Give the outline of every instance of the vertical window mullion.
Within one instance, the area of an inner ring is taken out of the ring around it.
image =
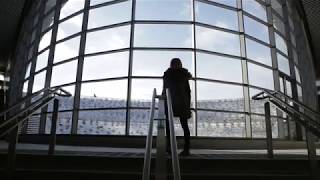
[[[83,68],[83,64],[85,51],[86,38],[87,32],[88,20],[89,14],[90,0],[85,0],[85,5],[83,11],[82,30],[81,31],[80,43],[78,61],[77,71],[75,89],[74,101],[73,106],[72,123],[71,130],[71,134],[77,134],[78,125],[79,109],[80,103],[81,85]]]

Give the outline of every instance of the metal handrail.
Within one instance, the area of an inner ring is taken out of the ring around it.
[[[304,105],[300,106],[301,103],[297,102],[291,98],[281,93],[279,93],[275,91],[263,90],[263,91],[253,96],[252,99],[257,100],[267,99],[268,98],[270,102],[277,106],[279,109],[289,114],[288,110],[308,120],[307,122],[300,120],[298,120],[300,124],[301,124],[313,132],[313,134],[319,137],[320,137],[320,123],[304,113],[296,109],[280,98],[276,96],[276,94],[287,99],[291,102],[297,103],[295,104],[299,106],[297,107],[300,108],[306,109],[310,112],[315,116],[320,117],[320,113],[312,110],[312,109]],[[310,126],[311,124],[315,126],[317,127]]]
[[[290,97],[280,92],[276,91],[266,90],[262,90],[261,92],[253,96],[252,99],[257,100],[268,98],[270,95],[272,98],[276,98],[281,99],[281,98],[275,96],[277,95],[281,96],[283,98],[287,99],[291,102],[299,106],[299,108],[302,108],[308,111],[313,113],[313,115],[320,117],[320,113],[314,110],[302,103],[293,99]],[[265,94],[268,96],[258,97],[264,94]]]
[[[8,161],[7,167],[7,171],[8,177],[13,176],[15,169],[16,147],[18,141],[20,125],[35,113],[42,108],[47,105],[53,100],[53,113],[51,131],[51,135],[49,145],[48,154],[50,155],[54,154],[54,152],[56,141],[56,128],[58,116],[58,111],[59,101],[56,96],[61,96],[68,97],[72,95],[60,87],[56,87],[54,88],[46,88],[42,90],[28,96],[22,99],[22,100],[3,111],[2,111],[0,115],[5,117],[5,115],[21,105],[25,103],[28,103],[31,98],[35,97],[45,91],[45,95],[33,102],[27,107],[17,112],[11,117],[0,124],[0,129],[3,130],[0,135],[0,138],[8,134],[9,134],[9,142],[7,159]]]
[[[142,180],[149,180],[150,176],[151,162],[151,158],[152,142],[153,136],[152,138],[153,128],[154,117],[155,107],[156,89],[154,89],[153,92],[152,98],[152,102],[150,107],[150,111],[149,118],[150,121],[148,134],[146,140],[146,146],[144,160],[143,173]]]
[[[34,102],[29,105],[28,107],[23,109],[17,113],[13,116],[1,123],[0,124],[0,128],[2,128],[8,124],[9,124],[22,115],[27,112],[31,109],[34,108],[34,104],[35,105],[47,98],[52,97],[50,96],[55,95],[67,97],[71,96],[71,94],[60,87],[56,88],[45,88],[44,90],[38,91],[41,92],[42,92],[45,90],[49,90],[49,93],[46,95],[40,98]],[[39,95],[39,94],[37,91],[37,93],[32,94],[7,109],[0,113],[0,116],[2,116],[14,109],[16,107],[23,104],[24,103],[26,103],[26,101],[31,99],[33,97],[37,97],[34,95]],[[60,91],[60,93],[57,92]],[[49,103],[48,101],[47,105]]]
[[[302,108],[312,113],[312,115],[319,117],[319,113],[304,105],[281,93],[274,91],[263,90],[263,91],[253,96],[252,99],[256,100],[269,99],[264,105],[265,111],[266,135],[267,147],[268,157],[273,158],[272,132],[271,123],[270,102],[274,104],[278,108],[288,114],[293,116],[293,120],[305,127],[306,133],[306,142],[308,153],[309,164],[312,178],[314,180],[319,180],[320,176],[318,168],[318,164],[316,156],[317,156],[315,144],[315,140],[314,136],[320,137],[320,123],[314,119],[304,113],[300,112],[299,108]],[[292,102],[298,106],[294,107],[286,102],[285,100]],[[295,118],[295,114],[301,117],[299,118]],[[304,117],[305,121],[300,119]],[[280,95],[281,97],[275,96]],[[281,98],[286,98],[284,100]]]
[[[5,114],[9,112],[20,105],[21,105],[26,102],[26,101],[31,99],[46,91],[49,91],[49,94],[55,93],[60,96],[70,96],[72,95],[68,92],[64,90],[60,87],[56,87],[54,88],[48,87],[36,92],[24,97],[19,101],[16,103],[12,105],[6,109],[0,112],[0,117],[5,115]],[[56,93],[60,90],[62,92],[58,93]]]
[[[167,116],[169,123],[169,127],[165,128],[169,128],[170,134],[170,146],[172,159],[173,175],[173,179],[176,180],[181,180],[179,161],[178,157],[177,148],[177,142],[174,129],[173,115],[171,95],[170,94],[169,89],[166,89],[166,96],[157,96],[156,93],[156,89],[153,90],[152,102],[150,108],[150,112],[149,117],[150,121],[148,134],[146,138],[146,147],[145,151],[143,171],[142,180],[149,180],[150,178],[151,156],[153,132],[153,127],[155,107],[155,99],[158,98],[163,100],[165,97],[167,104]],[[156,175],[156,179],[166,179],[166,178],[163,173],[163,172],[159,170],[162,169],[166,166],[159,160],[163,161],[163,157],[161,153],[160,153],[163,147],[161,147],[157,146],[157,160],[156,158],[157,164],[162,164],[162,167],[157,167]],[[161,127],[160,129],[158,125],[158,134],[157,141],[164,138],[164,134],[162,131]],[[166,120],[164,119],[158,119],[161,125],[160,121]]]
[[[180,169],[179,161],[177,151],[177,145],[175,133],[174,128],[174,121],[173,123],[174,118],[172,106],[172,102],[171,95],[169,89],[166,89],[167,104],[168,110],[168,115],[170,134],[170,143],[171,147],[172,163],[174,180],[181,180]]]

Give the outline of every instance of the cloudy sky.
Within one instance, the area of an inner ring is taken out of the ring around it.
[[[161,76],[169,65],[170,59],[177,57],[181,58],[184,66],[194,76],[197,71],[197,77],[242,83],[241,60],[202,53],[196,53],[197,62],[195,67],[193,51],[147,51],[137,50],[133,52],[132,76]],[[134,28],[134,47],[156,47],[194,48],[193,26],[188,24],[136,24]],[[141,20],[192,21],[192,0],[137,0],[135,18]],[[116,53],[86,57],[84,61],[83,81],[90,80],[128,76],[129,52],[125,51]],[[130,47],[130,24],[118,27],[87,33],[85,52],[87,54]],[[198,26],[195,28],[196,48],[228,54],[240,56],[240,43],[238,35]],[[237,12],[200,2],[195,2],[195,18],[198,22],[238,31],[238,21]],[[88,29],[129,21],[131,17],[131,0],[90,10],[89,15]],[[83,96],[93,96],[122,99],[126,97],[127,85],[127,80],[117,80],[115,81],[83,84],[81,94]],[[198,81],[198,100],[229,98],[242,98],[242,87]],[[76,78],[77,60],[54,66],[51,85],[54,86],[74,82]],[[152,88],[156,87],[160,94],[162,87],[162,80],[140,79],[133,79],[132,84],[132,99],[151,99]],[[268,69],[249,63],[249,80],[251,84],[273,89],[272,71]],[[78,36],[69,40],[57,44],[54,57],[54,63],[78,56],[80,38]],[[251,40],[247,39],[247,55],[249,59],[271,66],[271,61],[270,49]],[[58,41],[81,31],[83,14],[80,14],[59,24],[57,39]],[[244,16],[246,33],[269,44],[268,28],[253,19]],[[84,0],[69,0],[61,10],[60,20],[83,8]],[[243,7],[247,11],[266,21],[265,9],[253,0],[243,0]],[[36,72],[47,65],[48,50],[38,56]],[[50,44],[52,30],[43,35],[39,47],[39,52]],[[35,90],[41,89],[44,83],[45,71],[35,76]],[[281,38],[277,36],[277,47],[286,53],[286,46]],[[214,1],[236,7],[236,0],[214,0]],[[281,63],[282,69],[287,70],[287,59],[282,56]],[[99,4],[108,0],[91,0],[91,5]],[[75,88],[70,86],[71,90]]]

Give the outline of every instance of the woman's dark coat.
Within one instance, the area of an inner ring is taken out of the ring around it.
[[[186,68],[179,68],[175,69],[171,68],[169,68],[164,72],[163,79],[163,94],[165,94],[165,88],[169,88],[172,100],[173,113],[175,117],[189,118],[191,117],[190,104],[191,97],[190,92],[191,92],[189,82],[188,80],[191,78],[191,75]]]

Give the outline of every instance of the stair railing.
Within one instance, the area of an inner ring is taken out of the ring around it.
[[[167,180],[166,169],[166,158],[164,153],[165,149],[166,140],[164,130],[164,124],[167,119],[169,123],[169,127],[170,135],[170,143],[171,157],[173,173],[173,180],[181,180],[179,160],[178,158],[176,137],[174,129],[174,119],[172,107],[172,102],[170,93],[169,89],[166,89],[166,96],[158,96],[156,93],[156,89],[153,90],[152,102],[150,108],[150,113],[149,117],[150,121],[149,128],[146,140],[146,146],[144,160],[143,173],[142,180],[150,180],[151,160],[152,143],[153,133],[153,125],[155,118],[154,119],[155,109],[155,99],[158,98],[159,100],[159,115],[164,111],[165,107],[164,102],[167,106],[167,118],[169,119],[164,118],[160,118],[156,119],[158,122],[157,145],[156,150],[157,151],[156,158],[156,167],[155,180]]]
[[[60,87],[55,88],[45,88],[37,92],[27,96],[23,98],[5,110],[0,112],[0,117],[3,117],[3,121],[0,124],[0,139],[8,135],[8,153],[7,157],[8,159],[7,170],[8,176],[12,175],[15,169],[16,147],[18,142],[19,132],[24,122],[32,116],[39,110],[40,110],[51,102],[53,101],[53,107],[51,127],[50,141],[49,143],[48,154],[50,155],[54,154],[55,145],[56,141],[56,126],[58,117],[58,113],[59,101],[56,96],[69,97],[72,95]],[[39,97],[37,96],[42,95],[42,97],[40,97],[34,101],[31,99]]]
[[[305,128],[306,132],[306,137],[308,156],[311,173],[313,179],[319,179],[320,176],[318,170],[318,166],[315,142],[316,137],[320,138],[320,113],[299,102],[284,94],[279,92],[268,90],[262,90],[261,92],[251,97],[254,100],[267,100],[264,105],[265,112],[266,134],[267,150],[269,158],[273,158],[274,154],[273,152],[272,133],[271,119],[270,108],[270,103],[274,104],[277,108],[293,118],[291,119]]]

